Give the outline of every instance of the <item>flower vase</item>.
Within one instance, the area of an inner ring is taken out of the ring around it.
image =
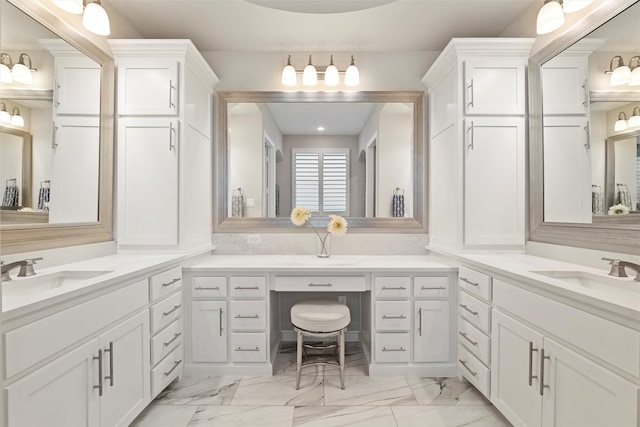
[[[322,258],[326,258],[330,256],[331,242],[331,234],[327,233],[323,237],[319,236],[316,240],[316,253],[318,257]]]

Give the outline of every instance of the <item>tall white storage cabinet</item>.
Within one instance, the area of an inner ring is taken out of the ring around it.
[[[117,78],[117,157],[118,161],[117,182],[117,239],[120,247],[152,246],[182,250],[208,245],[211,241],[212,171],[212,100],[214,87],[219,80],[190,40],[109,40],[115,59]]]
[[[483,248],[519,248],[525,243],[525,187],[526,65],[533,39],[452,39],[421,81],[428,87],[430,155],[429,174],[430,197],[429,206],[430,240],[433,245],[461,250]]]

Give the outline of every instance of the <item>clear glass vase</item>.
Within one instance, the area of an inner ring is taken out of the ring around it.
[[[331,234],[328,233],[323,236],[318,236],[316,239],[316,253],[318,257],[322,258],[326,258],[330,256],[331,246]]]

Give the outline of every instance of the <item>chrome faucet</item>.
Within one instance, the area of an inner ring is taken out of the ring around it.
[[[625,267],[629,268],[635,271],[636,275],[634,281],[639,282],[640,282],[640,265],[633,263],[625,261],[619,261],[619,266],[620,264],[623,268]]]
[[[0,266],[1,278],[3,282],[12,280],[10,276],[10,271],[19,266],[20,270],[17,277],[26,277],[36,275],[33,267],[36,263],[44,258],[40,257],[37,258],[32,258],[13,262],[8,264],[4,264],[4,262],[0,262]]]
[[[607,258],[603,257],[602,260],[609,261],[611,268],[609,275],[617,277],[628,277],[625,270],[625,267],[632,269],[636,272],[636,276],[634,280],[640,282],[640,265],[631,262],[615,259]]]

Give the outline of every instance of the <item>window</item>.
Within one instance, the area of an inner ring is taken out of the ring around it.
[[[349,149],[292,149],[293,169],[293,206],[308,207],[311,211],[322,215],[335,214],[348,215],[349,185]]]

